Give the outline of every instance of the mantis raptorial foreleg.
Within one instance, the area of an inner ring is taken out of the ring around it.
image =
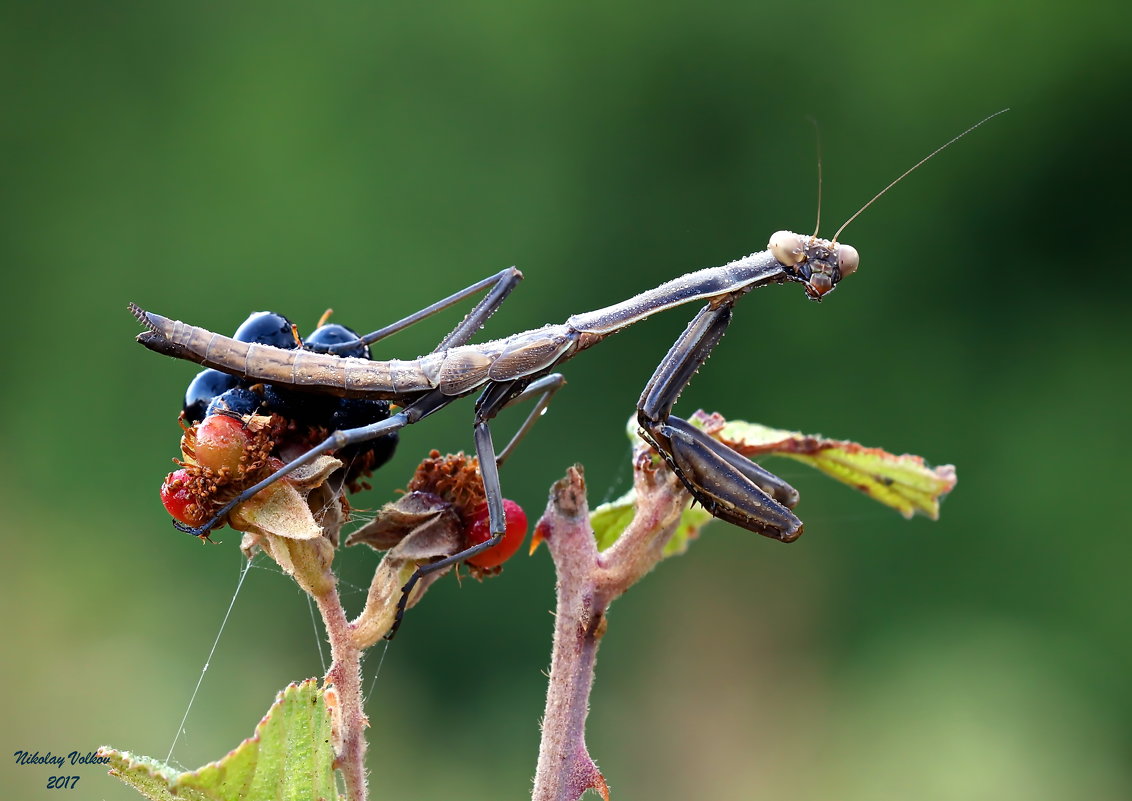
[[[718,343],[730,321],[733,297],[716,304],[709,304],[701,310],[674,344],[644,389],[638,404],[638,420],[645,438],[661,453],[695,499],[714,516],[749,530],[783,541],[791,541],[802,534],[803,524],[790,510],[798,502],[798,493],[790,485],[672,413],[676,399]]]

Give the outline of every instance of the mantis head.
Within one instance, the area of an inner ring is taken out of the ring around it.
[[[819,301],[835,287],[839,281],[856,270],[859,262],[858,251],[851,246],[838,243],[838,238],[846,227],[890,189],[937,154],[978,127],[1009,110],[1003,109],[984,118],[927,155],[880,191],[838,228],[832,240],[818,238],[816,234],[820,227],[821,167],[820,154],[818,164],[818,222],[813,236],[804,236],[787,231],[778,231],[771,237],[768,248],[775,259],[791,271],[790,279],[803,284],[810,299]]]
[[[846,276],[857,270],[860,256],[854,247],[813,236],[804,236],[788,231],[778,231],[771,237],[768,248],[775,259],[792,271],[795,280],[802,283],[808,296],[813,300],[820,301],[823,296],[828,293]]]

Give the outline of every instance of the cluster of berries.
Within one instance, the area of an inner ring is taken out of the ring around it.
[[[289,459],[323,439],[329,432],[359,427],[389,418],[389,401],[344,398],[245,381],[211,368],[201,371],[188,385],[183,408],[182,466],[167,476],[161,488],[161,500],[171,516],[189,526],[202,526],[222,505],[284,465],[283,453]],[[420,465],[408,491],[431,493],[452,506],[460,518],[467,548],[490,539],[488,514],[476,460],[459,454],[442,457],[435,451]],[[235,340],[288,349],[302,348],[347,357],[370,359],[370,349],[346,326],[323,322],[306,339],[299,339],[291,322],[275,312],[254,312],[234,333]],[[346,484],[354,491],[360,479],[390,460],[399,439],[396,432],[368,442],[348,446],[334,455],[346,464]],[[511,500],[504,500],[507,528],[501,543],[466,560],[476,570],[492,574],[519,549],[528,527],[523,508]]]
[[[215,509],[283,464],[276,456],[281,448],[309,447],[333,431],[355,428],[384,420],[391,414],[389,401],[348,398],[291,390],[268,384],[247,382],[211,368],[197,374],[186,389],[182,420],[187,427],[182,443],[183,467],[167,476],[161,491],[162,502],[173,517],[193,527],[204,523]],[[323,322],[305,339],[298,338],[294,324],[280,314],[264,311],[251,314],[232,336],[235,340],[287,349],[301,348],[345,357],[370,358],[369,347],[360,341],[357,333],[343,325]],[[393,433],[367,442],[348,446],[334,455],[346,464],[346,482],[355,490],[359,480],[390,460],[399,437]],[[347,348],[333,347],[354,342]]]

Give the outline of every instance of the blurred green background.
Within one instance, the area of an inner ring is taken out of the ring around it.
[[[172,531],[156,492],[177,450],[180,395],[195,369],[141,349],[126,302],[227,332],[254,309],[280,310],[308,330],[329,306],[336,320],[369,331],[512,263],[527,277],[483,335],[504,335],[614,302],[678,274],[760,250],[775,229],[812,230],[815,208],[814,116],[822,125],[826,235],[895,175],[986,113],[1013,108],[905,180],[843,235],[861,251],[861,270],[819,307],[794,286],[758,291],[739,304],[730,333],[678,405],[862,442],[957,465],[960,481],[938,524],[899,516],[789,461],[769,464],[801,489],[806,536],[789,548],[717,522],[685,557],[667,562],[613,607],[589,719],[589,744],[618,799],[1115,799],[1132,797],[1127,436],[1130,331],[1120,242],[1128,241],[1130,22],[1125,2],[782,3],[362,4],[5,3],[0,10],[3,105],[0,254],[6,279],[0,503],[4,549],[3,751],[88,751],[105,742],[164,758],[235,586],[241,562],[232,532],[210,548]],[[487,583],[441,581],[388,650],[369,699],[373,798],[524,798],[533,774],[550,641],[554,575],[545,549]],[[574,461],[585,464],[593,505],[629,487],[629,449],[622,433],[641,387],[693,309],[649,320],[567,365],[567,388],[503,474],[505,490],[537,517],[549,486]],[[174,757],[190,767],[218,757],[248,734],[281,686],[323,671],[306,599],[276,570],[249,574]],[[471,449],[470,400],[412,429],[362,505],[379,506],[429,449]],[[0,760],[7,798],[45,798],[49,768],[18,766]],[[429,350],[457,314],[390,339],[380,353],[408,359]],[[348,603],[357,609],[376,555],[358,548],[340,555]],[[84,767],[76,798],[135,798],[100,769]]]

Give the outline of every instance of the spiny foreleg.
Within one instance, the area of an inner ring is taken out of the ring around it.
[[[644,389],[638,404],[638,421],[645,439],[659,451],[692,495],[713,516],[757,533],[786,542],[794,540],[802,533],[803,524],[790,510],[798,501],[798,492],[787,483],[670,412],[680,393],[703,364],[721,338],[730,320],[732,300],[724,299],[707,305],[701,310],[674,344]]]

